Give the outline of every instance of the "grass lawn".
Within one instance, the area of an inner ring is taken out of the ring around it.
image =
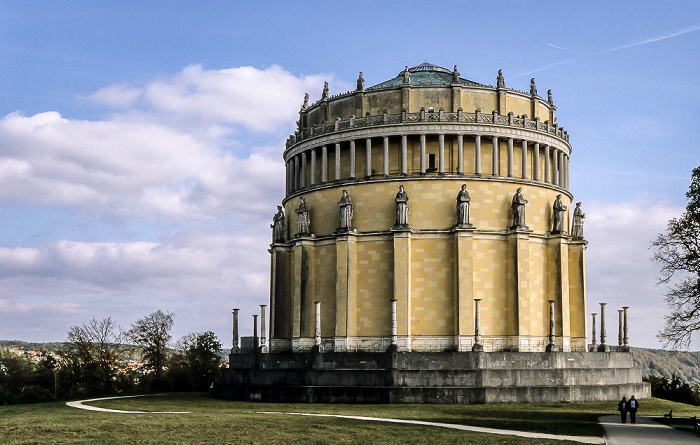
[[[92,402],[90,405],[113,409],[151,411],[190,411],[190,414],[130,414],[95,412],[71,408],[60,402],[43,404],[0,407],[0,444],[88,443],[151,444],[160,443],[185,444],[228,443],[267,444],[310,443],[324,444],[347,443],[379,444],[428,443],[432,445],[448,443],[501,444],[564,444],[568,442],[493,435],[425,426],[403,425],[335,418],[296,416],[281,414],[260,414],[264,411],[337,414],[418,420],[560,434],[602,436],[603,432],[596,419],[599,415],[616,413],[616,403],[472,405],[380,405],[282,404],[238,402],[215,399],[204,393],[182,393]],[[640,415],[661,415],[673,408],[675,417],[700,415],[700,408],[656,399],[642,400]]]

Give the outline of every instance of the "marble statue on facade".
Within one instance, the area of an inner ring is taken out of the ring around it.
[[[297,237],[310,235],[310,226],[309,209],[304,197],[300,197],[300,206],[294,211],[297,213]]]
[[[361,71],[357,80],[357,91],[364,91],[365,89],[365,81],[363,77],[363,73]]]
[[[324,82],[324,86],[322,92],[322,100],[326,100],[329,99],[329,89],[328,82]]]
[[[537,96],[537,90],[535,82],[535,78],[533,78],[531,79],[530,88],[530,94],[534,96]]]
[[[528,228],[525,223],[525,205],[529,202],[525,200],[522,194],[522,188],[518,188],[513,198],[511,207],[512,219],[513,223],[511,229],[523,229],[527,230]]]
[[[553,101],[551,89],[550,88],[547,92],[548,99],[547,100],[550,105],[553,105]]]
[[[340,220],[339,231],[342,232],[352,231],[353,206],[352,201],[346,190],[343,190],[343,195],[338,203],[339,209],[339,216]]]
[[[573,213],[573,217],[571,233],[573,240],[584,240],[583,231],[583,220],[585,216],[580,207],[582,202],[577,202]]]
[[[301,111],[302,111],[306,110],[309,106],[309,94],[307,93],[305,93],[303,103],[301,107]]]
[[[499,68],[497,79],[497,88],[505,88],[505,83],[504,78],[502,74],[502,70],[500,69]]]
[[[567,210],[567,206],[563,205],[563,203],[561,199],[562,195],[558,194],[553,204],[553,227],[552,234],[565,234],[565,224],[564,226],[565,213]]]
[[[405,70],[403,72],[403,84],[410,84],[411,82],[411,74],[408,68],[408,66],[405,66]]]
[[[273,217],[273,224],[270,226],[273,230],[273,243],[285,242],[285,217],[284,212],[282,206],[277,206],[278,211]]]
[[[403,185],[400,185],[399,190],[397,194],[395,199],[396,205],[396,226],[401,227],[409,227],[408,217],[409,219],[409,199]]]
[[[457,219],[457,223],[456,227],[461,228],[471,228],[469,213],[470,200],[470,196],[466,188],[466,184],[463,184],[460,191],[457,196],[457,203],[456,207]]]
[[[454,68],[452,75],[452,83],[455,84],[459,84],[460,82],[460,74],[458,70],[457,69],[457,65],[455,65]]]

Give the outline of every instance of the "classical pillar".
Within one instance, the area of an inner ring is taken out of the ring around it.
[[[568,155],[564,155],[564,176],[565,180],[564,181],[564,185],[567,190],[569,189],[569,162],[570,160]]]
[[[401,174],[406,176],[407,172],[407,135],[402,135],[401,140]]]
[[[286,161],[285,164],[285,196],[289,195],[291,191],[291,168],[290,161]]]
[[[493,151],[492,156],[492,176],[498,176],[499,172],[499,144],[497,136],[492,136],[492,147]]]
[[[319,301],[314,301],[315,309],[315,321],[314,348],[313,346],[314,352],[322,352],[321,343],[321,308],[320,310],[321,302]]]
[[[321,170],[321,182],[324,183],[328,182],[328,164],[327,147],[325,144],[323,147],[322,145],[322,150],[321,163],[322,161]]]
[[[624,318],[623,329],[623,345],[625,348],[629,348],[628,329],[628,312],[629,307],[625,306],[626,307],[623,307]]]
[[[300,174],[299,157],[298,155],[293,158],[294,162],[293,183],[293,191],[297,191],[300,187]]]
[[[426,135],[421,133],[420,138],[420,173],[425,175],[426,171],[425,159],[426,153]]]
[[[316,185],[316,172],[315,174],[316,166],[316,151],[313,147],[310,151],[310,185]]]
[[[507,143],[508,166],[507,176],[509,177],[513,177],[513,140],[512,138],[508,138]]]
[[[557,352],[558,348],[555,342],[555,317],[554,306],[555,300],[549,300],[550,317],[549,322],[549,343],[546,348],[546,352]]]
[[[523,180],[528,178],[527,171],[528,167],[527,146],[527,141],[523,139],[522,144],[522,176]]]
[[[596,323],[596,319],[597,313],[592,313],[592,340],[591,349],[592,351],[596,351],[597,347],[597,340]]]
[[[476,135],[475,140],[475,174],[477,175],[481,175],[481,137],[480,135]]]
[[[256,352],[259,346],[259,341],[257,329],[257,319],[258,315],[254,313],[253,318],[253,347]]]
[[[232,346],[231,353],[236,353],[240,351],[239,343],[238,324],[238,315],[239,309],[235,307],[232,311],[233,318],[232,335]]]
[[[552,159],[553,157],[552,176],[552,183],[555,185],[559,185],[559,167],[558,163],[559,157],[559,150],[555,149],[554,148]],[[602,319],[602,315],[601,313],[601,317]]]
[[[340,151],[340,144],[336,143],[334,149],[335,147],[335,178],[334,178],[336,181],[341,179],[341,172]]]
[[[458,155],[458,160],[457,173],[459,174],[463,174],[464,172],[463,141],[463,137],[462,133],[457,135]]]
[[[261,332],[260,339],[260,348],[261,352],[267,352],[266,337],[266,321],[265,314],[267,305],[262,304],[264,305],[260,305],[261,311],[261,324],[260,328]]]
[[[353,179],[356,177],[356,152],[355,141],[351,139],[349,143],[350,143],[350,178]]]
[[[564,155],[563,151],[559,151],[559,166],[558,185],[562,187],[566,186],[565,185],[564,178]]]
[[[539,143],[535,143],[533,149],[533,179],[536,181],[540,181],[540,173],[539,158],[540,160],[539,153]]]
[[[385,177],[389,175],[389,138],[385,136],[384,138],[383,136],[383,174]]]
[[[391,299],[391,331],[390,344],[389,351],[398,351],[397,337],[398,339],[397,315],[397,299]]]
[[[440,134],[438,135],[439,141],[438,166],[438,173],[440,174],[444,174],[445,172],[444,145],[444,134]]]
[[[304,188],[307,187],[307,178],[306,174],[307,170],[307,159],[306,152],[302,152],[301,155],[301,179],[300,188]]]
[[[545,145],[545,175],[544,182],[547,183],[551,183],[551,178],[550,157],[550,147],[549,145]]]
[[[368,178],[372,175],[371,156],[371,138],[366,138],[365,142],[366,154],[366,175],[364,175]]]
[[[474,319],[475,327],[474,344],[471,351],[483,351],[483,346],[481,342],[480,317],[480,303],[481,299],[474,299],[475,305],[475,312]]]
[[[601,330],[600,339],[600,343],[598,350],[602,352],[608,352],[609,348],[606,342],[607,338],[606,337],[605,312],[605,305],[608,303],[600,303],[601,310],[600,311]]]

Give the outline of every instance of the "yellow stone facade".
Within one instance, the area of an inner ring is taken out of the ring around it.
[[[271,244],[270,350],[310,350],[319,339],[314,330],[319,322],[322,350],[349,351],[385,351],[392,343],[392,300],[396,300],[395,344],[400,351],[472,350],[475,342],[475,299],[480,299],[480,339],[484,351],[544,351],[550,340],[550,301],[554,301],[555,342],[562,351],[586,350],[585,241],[570,238],[573,197],[568,189],[568,170],[571,148],[567,132],[554,123],[554,104],[536,94],[474,83],[445,68],[424,64],[409,69],[410,78],[407,84],[403,73],[383,84],[332,97],[301,107],[298,131],[288,139],[284,156],[287,168],[286,195],[283,201],[285,236]],[[527,228],[512,228],[511,203],[518,187],[527,201],[525,216]],[[457,227],[457,196],[463,184],[470,195],[470,227]],[[409,197],[409,227],[397,227],[395,197],[401,185]],[[339,203],[345,189],[353,205],[352,230],[340,230]],[[553,203],[558,194],[567,208],[564,233],[552,233]],[[297,213],[302,197],[307,204],[310,223],[309,234],[297,235]],[[316,321],[315,302],[320,302],[321,318]]]

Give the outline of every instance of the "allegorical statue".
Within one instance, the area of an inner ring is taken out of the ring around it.
[[[300,197],[300,206],[294,211],[297,213],[297,237],[304,236],[308,236],[310,233],[310,222],[308,206],[306,202],[304,197]]]
[[[534,96],[538,95],[537,94],[537,90],[535,82],[535,78],[533,78],[531,79],[530,88],[530,94]]]
[[[302,111],[307,109],[309,106],[309,94],[307,93],[305,93],[303,103],[301,107],[301,109]]]
[[[278,211],[273,217],[273,224],[270,226],[273,230],[273,243],[281,242],[285,242],[285,217],[284,212],[282,206],[277,206]]]
[[[547,100],[550,105],[553,105],[553,99],[551,90],[550,88],[547,92],[548,99]]]
[[[513,224],[511,229],[528,229],[525,223],[525,205],[529,202],[525,200],[522,194],[522,188],[518,188],[513,198],[511,208],[512,218]]]
[[[363,77],[363,73],[361,71],[357,80],[357,91],[363,91],[365,88],[365,81]]]
[[[565,213],[567,210],[567,206],[563,205],[563,203],[561,199],[562,195],[558,194],[553,204],[553,211],[552,215],[553,221],[553,227],[552,234],[565,234],[565,224],[564,226]]]
[[[452,75],[452,82],[453,84],[457,84],[460,83],[460,74],[458,70],[457,69],[457,65],[455,65],[454,68]]]
[[[571,230],[572,240],[584,240],[583,231],[583,220],[585,217],[585,215],[580,208],[581,202],[577,202],[573,214],[572,228]]]
[[[330,99],[329,98],[329,89],[328,82],[324,82],[324,86],[322,92],[322,100]]]
[[[462,228],[472,227],[469,216],[470,196],[466,188],[466,184],[463,184],[460,191],[457,196],[456,212],[457,214],[457,227]]]
[[[338,203],[339,209],[339,214],[340,222],[339,231],[344,232],[351,231],[352,229],[353,208],[352,201],[346,190],[343,190],[343,195]]]
[[[396,226],[405,227],[409,225],[408,221],[409,215],[409,199],[403,185],[400,185],[399,190],[397,194],[395,199],[396,205]]]
[[[502,74],[502,70],[500,69],[499,68],[497,79],[497,88],[505,88],[505,83],[504,78]]]
[[[405,65],[405,69],[403,72],[403,84],[410,84],[411,82],[411,75],[407,65],[406,67]]]

